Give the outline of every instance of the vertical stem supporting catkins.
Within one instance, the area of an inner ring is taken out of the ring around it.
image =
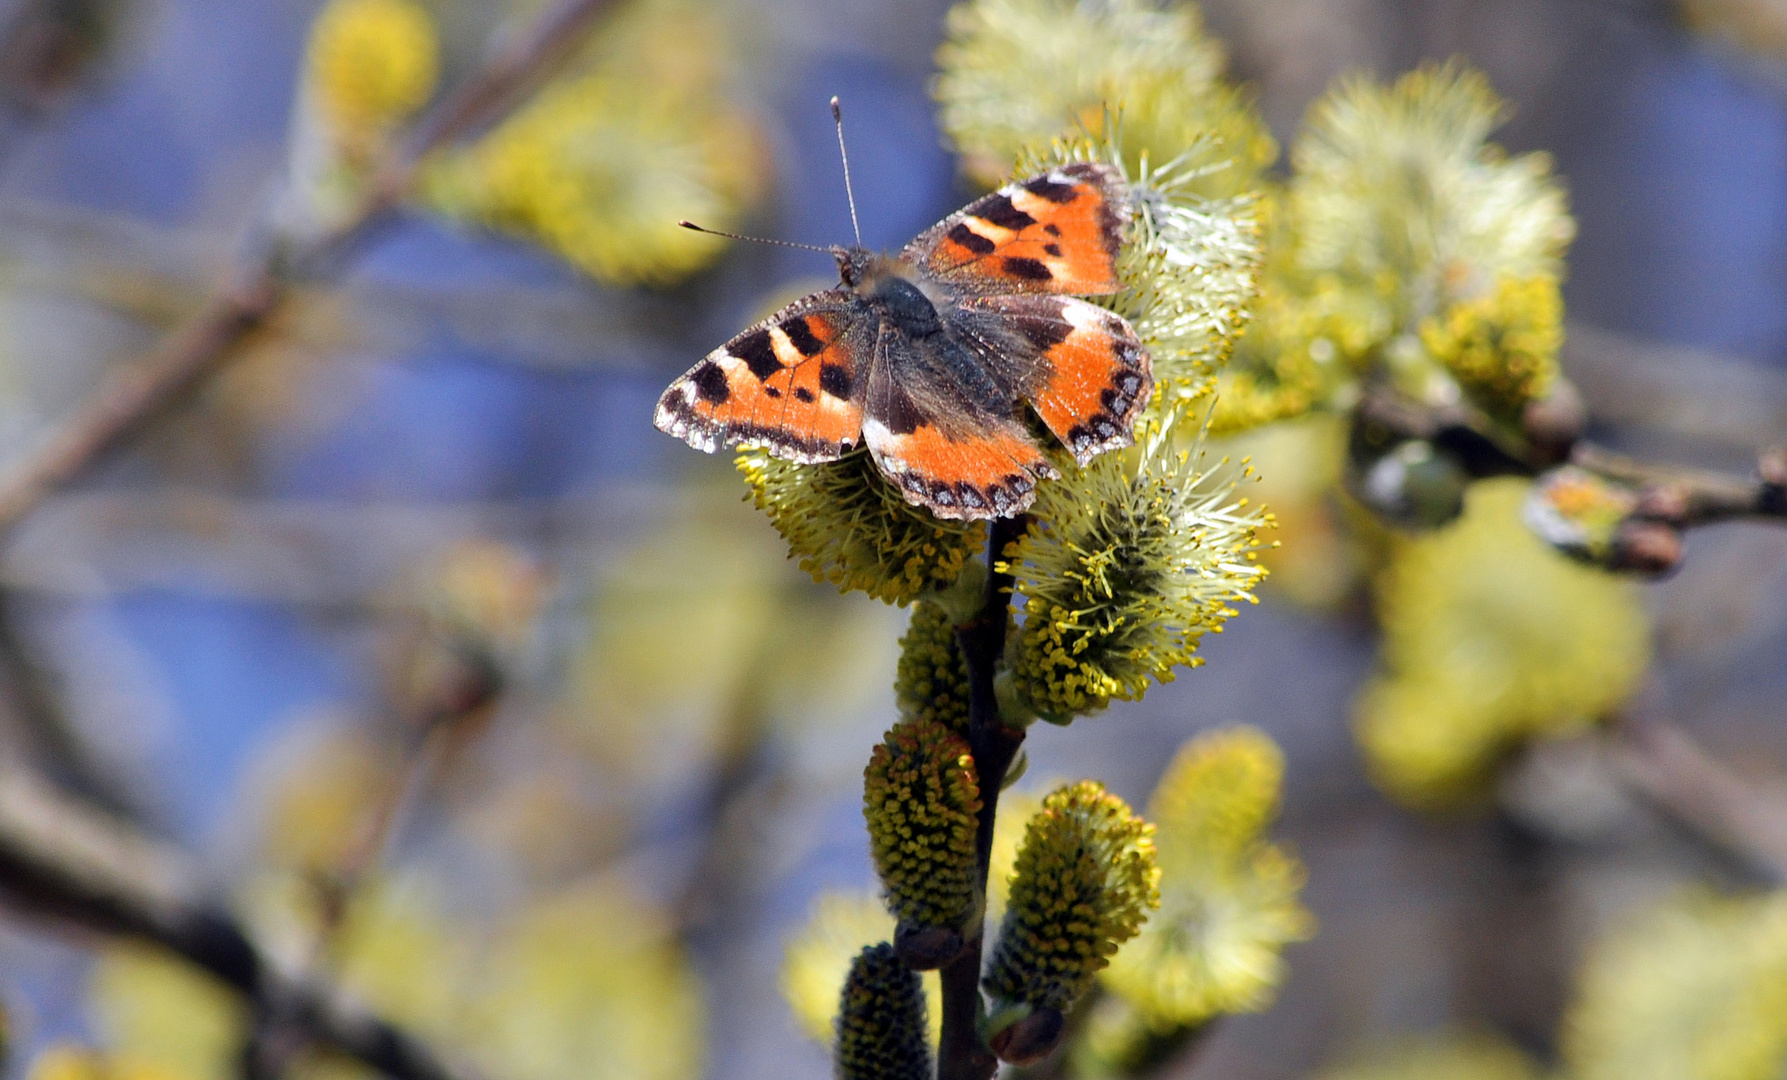
[[[1025,533],[1029,517],[1022,515],[992,521],[988,549],[988,575],[984,601],[976,616],[957,630],[970,685],[969,742],[979,777],[982,801],[976,837],[977,869],[983,894],[987,880],[998,801],[1005,776],[1026,735],[1024,729],[1008,727],[1001,717],[994,690],[995,668],[1004,650],[1013,578],[995,568],[1007,548]],[[997,1069],[997,1060],[978,1034],[982,1003],[979,985],[985,932],[983,925],[953,962],[942,969],[943,1021],[938,1060],[938,1080],[988,1080]]]

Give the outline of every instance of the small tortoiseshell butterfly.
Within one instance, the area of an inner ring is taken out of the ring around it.
[[[1101,295],[1120,290],[1115,262],[1132,211],[1125,183],[1115,167],[1075,162],[1005,186],[935,225],[892,257],[857,246],[833,248],[842,286],[797,300],[715,350],[667,388],[656,407],[655,426],[706,452],[740,443],[762,446],[775,456],[801,463],[833,462],[862,443],[906,499],[946,519],[978,519],[1016,515],[1032,505],[1037,480],[1058,476],[1017,412],[1024,401],[1082,465],[1104,450],[1131,444],[1134,419],[1152,394],[1151,359],[1127,321],[1105,309],[1066,294]]]

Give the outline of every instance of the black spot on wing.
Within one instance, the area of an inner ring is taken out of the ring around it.
[[[728,352],[745,363],[751,372],[760,380],[766,379],[784,367],[776,355],[770,334],[767,329],[757,329],[741,336],[728,346]]]
[[[771,398],[780,398],[783,392],[777,388],[765,385],[763,388],[765,394]]]
[[[959,222],[949,230],[947,235],[949,239],[975,255],[983,256],[992,252],[996,246],[994,242],[976,233],[964,223]]]
[[[1022,335],[1040,352],[1046,352],[1067,339],[1073,331],[1073,326],[1064,319],[1055,319],[1039,317],[1014,318],[1013,323]]]
[[[1004,269],[1014,277],[1036,281],[1047,281],[1052,279],[1054,275],[1045,264],[1038,260],[1025,257],[1008,257],[1003,260]]]
[[[730,390],[725,373],[717,364],[705,360],[690,373],[689,377],[700,399],[714,405],[724,404],[730,397]]]
[[[816,400],[816,395],[809,389],[805,387],[797,387],[794,391],[795,397],[800,401],[804,403],[810,403]]]
[[[989,197],[970,211],[972,215],[1000,228],[1015,231],[1020,231],[1035,224],[1037,219],[1015,207],[1010,198],[1001,194],[996,194]]]
[[[831,397],[848,400],[854,387],[850,371],[842,365],[822,364],[819,375],[820,389]]]
[[[1051,223],[1044,226],[1044,231],[1053,237],[1058,237],[1062,235],[1062,230],[1056,225]]]
[[[1046,175],[1027,181],[1022,187],[1032,194],[1057,204],[1063,204],[1073,201],[1077,196],[1077,189],[1074,185],[1055,182]]]
[[[1053,257],[1059,258],[1062,254],[1062,249],[1058,244],[1052,243],[1044,244],[1044,252]]]
[[[816,355],[825,349],[825,343],[813,334],[806,318],[796,317],[782,324],[781,328],[794,346],[803,356],[810,357]]]

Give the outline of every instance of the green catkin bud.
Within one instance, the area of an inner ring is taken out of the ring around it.
[[[908,630],[901,640],[895,687],[896,699],[902,716],[911,720],[935,722],[961,734],[968,727],[970,694],[967,667],[960,650],[955,627],[947,612],[938,605],[921,602],[914,605]]]
[[[1020,1019],[1033,1010],[1067,1011],[1085,991],[1121,943],[1135,936],[1150,910],[1159,906],[1159,871],[1156,865],[1153,829],[1118,798],[1091,780],[1060,788],[1044,800],[1042,809],[1030,822],[1011,878],[1008,904],[997,947],[982,985],[996,1000],[994,1014]]]
[[[875,750],[865,771],[864,809],[874,862],[884,885],[889,908],[901,922],[900,953],[910,965],[926,969],[948,962],[961,947],[960,929],[981,906],[974,844],[981,801],[975,766],[966,740],[936,722],[904,721],[890,730]],[[918,931],[936,931],[919,937]]]
[[[897,957],[892,946],[884,943],[864,948],[853,962],[843,989],[838,1020],[835,1063],[837,1080],[929,1080],[931,1069],[924,1000],[920,977]]]
[[[965,562],[985,548],[985,523],[946,521],[905,502],[897,487],[884,481],[866,451],[852,454],[836,462],[805,465],[784,461],[759,450],[747,450],[736,459],[736,467],[748,479],[754,505],[768,515],[804,571],[845,591],[859,590],[886,602],[904,605],[928,591],[948,588],[961,573]]]

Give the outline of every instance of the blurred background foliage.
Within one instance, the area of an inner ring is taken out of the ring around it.
[[[1122,145],[1137,154],[1203,134],[1201,195],[1261,193],[1259,297],[1209,407],[1216,455],[1250,459],[1277,524],[1260,606],[1202,645],[1210,665],[1098,719],[1033,741],[1029,771],[1002,805],[991,922],[1026,819],[1063,777],[1095,776],[1158,824],[1163,907],[1093,991],[1076,1074],[1519,1080],[1541,1076],[1768,1080],[1787,1062],[1783,862],[1707,844],[1659,801],[1623,729],[1659,721],[1687,730],[1772,823],[1786,772],[1787,536],[1758,526],[1696,531],[1680,574],[1656,585],[1615,579],[1556,555],[1520,524],[1524,480],[1465,483],[1443,456],[1402,447],[1360,465],[1343,418],[1370,379],[1474,403],[1506,427],[1562,373],[1581,389],[1596,438],[1621,450],[1741,473],[1787,428],[1784,21],[1764,0],[1207,0],[1200,7],[1032,0],[813,3],[808,0],[632,0],[506,119],[430,159],[416,203],[331,273],[310,278],[232,368],[9,536],[0,558],[4,752],[193,855],[199,876],[288,971],[327,974],[369,1007],[493,1077],[818,1077],[849,956],[889,934],[861,833],[861,766],[898,709],[891,690],[906,613],[808,580],[732,471],[650,431],[650,403],[667,380],[768,306],[831,276],[822,256],[717,242],[673,227],[679,218],[826,245],[851,235],[825,99],[844,98],[865,241],[895,247],[1004,173],[1025,142],[1071,124],[1107,136],[1101,98],[1123,79]],[[195,306],[268,222],[296,237],[329,229],[375,184],[378,154],[538,4],[427,0],[13,0],[0,6],[0,452],[16,456]],[[49,1080],[238,1076],[252,1018],[236,995],[170,955],[9,917],[0,926],[0,1030],[7,1076]],[[365,1076],[364,1068],[304,1043],[261,1048],[293,1076]],[[1150,936],[1172,933],[1180,963],[1147,965]],[[1388,146],[1425,169],[1382,172]]]

